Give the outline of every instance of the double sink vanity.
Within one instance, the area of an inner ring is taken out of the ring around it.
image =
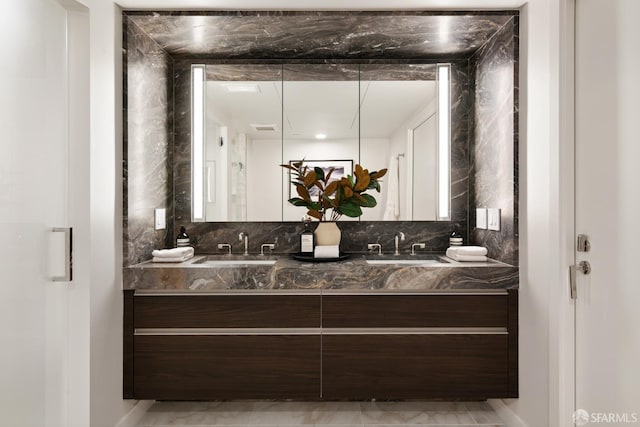
[[[517,10],[469,11],[139,11],[123,12],[124,82],[125,94],[123,264],[124,310],[124,398],[178,400],[282,399],[305,400],[481,399],[518,397],[518,51],[519,16]],[[301,208],[288,201],[297,194],[288,171],[279,166],[301,161],[346,177],[361,163],[371,170],[389,169],[374,205],[359,218],[340,221],[340,249],[351,256],[340,262],[303,262],[290,257],[299,245]],[[154,249],[173,247],[178,227],[185,226],[198,257],[178,264],[155,264],[147,260]],[[491,261],[461,263],[442,256],[454,231],[468,244],[487,247]],[[389,252],[394,239],[397,256],[363,253],[371,245]],[[272,244],[279,255],[257,255]],[[408,237],[398,248],[399,229]],[[237,244],[240,231],[244,237],[243,253]],[[235,255],[216,255],[224,246]],[[409,255],[415,246],[428,254]]]
[[[346,262],[308,263],[282,256],[201,255],[183,263],[167,265],[147,262],[124,268],[125,289],[124,338],[125,366],[125,397],[140,399],[177,400],[263,399],[330,400],[362,399],[481,399],[517,396],[517,290],[518,268],[500,262],[460,263],[440,255],[352,255]]]

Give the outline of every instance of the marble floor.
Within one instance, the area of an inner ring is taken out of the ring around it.
[[[461,427],[481,426],[490,427],[507,426],[486,402],[156,402],[136,426],[141,427],[158,427],[162,426],[181,427],[199,427],[222,426],[245,427],[254,426],[269,427],[302,426],[361,427],[365,426],[388,427],[454,426]]]

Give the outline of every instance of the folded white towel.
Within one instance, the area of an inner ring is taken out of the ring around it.
[[[487,248],[479,246],[453,246],[448,249],[453,253],[460,255],[477,256],[487,256],[488,252]]]
[[[181,247],[169,249],[154,250],[151,255],[155,258],[181,258],[187,256],[194,256],[194,248],[189,246],[185,247]]]
[[[446,252],[446,256],[460,262],[486,262],[488,258],[483,255],[465,255],[456,253],[455,248],[449,248]]]
[[[455,255],[454,257],[450,257],[457,261],[462,262],[485,262],[489,259],[485,256],[481,256],[461,255]]]
[[[152,261],[152,262],[157,263],[177,263],[186,261],[192,258],[193,258],[193,254],[189,254],[191,255],[187,255],[180,257],[154,257]]]
[[[339,245],[317,245],[314,250],[314,258],[339,258]]]

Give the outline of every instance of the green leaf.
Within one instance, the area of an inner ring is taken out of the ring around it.
[[[366,204],[362,205],[365,207],[371,208],[376,206],[378,204],[377,203],[376,199],[372,196],[368,194],[360,194],[360,196],[366,200]]]
[[[316,179],[319,180],[324,180],[324,171],[322,168],[318,167],[314,167],[314,170],[316,175]]]
[[[308,206],[308,202],[307,202],[301,198],[297,197],[296,197],[288,200],[289,203],[295,206]]]
[[[338,212],[345,215],[349,217],[358,217],[362,215],[362,211],[361,207],[354,203],[349,201],[342,204],[337,208]]]

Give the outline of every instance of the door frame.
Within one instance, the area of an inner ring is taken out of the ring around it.
[[[550,302],[550,355],[551,359],[550,370],[551,387],[557,388],[558,402],[549,401],[551,425],[566,426],[574,426],[572,415],[576,408],[575,347],[575,302],[571,299],[569,289],[569,267],[575,263],[575,243],[576,239],[575,218],[576,195],[575,188],[575,152],[576,148],[575,131],[575,73],[576,13],[577,0],[561,0],[559,6],[559,81],[558,93],[559,97],[558,113],[559,127],[558,168],[559,178],[559,223],[560,263],[561,269],[559,279],[560,289],[551,289]],[[553,357],[557,360],[557,372],[554,372]],[[557,384],[552,383],[557,377]]]

